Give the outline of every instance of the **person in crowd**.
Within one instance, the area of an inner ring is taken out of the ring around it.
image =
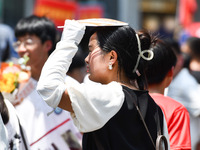
[[[22,124],[19,120],[19,116],[18,116],[14,107],[9,101],[10,100],[4,99],[4,98],[1,92],[0,93],[0,112],[2,119],[7,131],[8,137],[8,149],[11,150],[29,150],[29,147],[27,139],[25,129],[24,131],[24,127]]]
[[[12,28],[8,25],[6,24],[0,23],[0,34],[1,32],[0,37],[0,62],[13,61],[15,61],[18,57],[18,55],[16,51],[14,50],[13,45],[13,44],[15,40],[14,32]]]
[[[151,96],[160,107],[164,113],[167,122],[170,144],[170,149],[173,150],[191,150],[190,125],[190,121],[189,114],[186,108],[180,103],[173,99],[169,97],[164,95],[165,88],[167,88],[171,82],[173,78],[173,73],[176,62],[177,61],[176,56],[174,52],[171,47],[162,40],[157,38],[152,42],[154,46],[152,48],[154,55],[153,59],[148,64],[147,70],[146,71],[146,75],[148,83],[148,89],[150,93]]]
[[[48,57],[55,48],[56,36],[56,29],[54,24],[49,18],[32,15],[21,19],[17,24],[15,28],[15,36],[17,37],[17,41],[15,44],[15,48],[21,58],[26,55],[29,59],[26,65],[31,67],[31,77],[27,83],[25,88],[21,88],[25,94],[23,99],[18,105],[14,106],[21,117],[25,122],[25,127],[27,132],[27,136],[31,149],[66,149],[64,150],[72,149],[81,150],[81,145],[82,135],[75,126],[73,122],[69,112],[58,108],[53,109],[46,104],[38,94],[36,90],[37,83],[41,73],[42,68],[44,64]]]
[[[199,51],[200,47],[200,38],[196,37],[190,37],[185,41],[187,42],[183,43],[182,48],[181,48],[183,52],[190,56],[190,60],[189,67],[190,72],[195,78],[198,82],[199,84],[200,82],[200,49]]]
[[[198,83],[195,78],[191,75],[189,70],[188,67],[190,63],[188,55],[185,55],[186,51],[185,52],[186,49],[182,51],[182,49],[177,41],[167,41],[168,43],[173,49],[178,59],[177,58],[177,63],[175,67],[175,70],[176,74],[175,74],[173,79],[167,90],[166,95],[167,95],[172,98],[184,105],[188,111],[190,116],[190,126],[191,140],[192,150],[196,150],[196,147],[199,140],[200,142],[200,130],[199,132],[200,120],[199,116],[200,114],[200,97],[199,92],[200,94],[200,88]]]
[[[149,95],[145,87],[144,69],[147,61],[152,59],[153,55],[152,51],[148,50],[151,45],[151,40],[149,34],[145,33],[141,34],[137,34],[130,26],[108,27],[100,27],[94,28],[89,41],[89,53],[85,60],[87,64],[87,71],[89,74],[89,79],[97,84],[80,83],[72,81],[65,83],[64,78],[74,56],[78,49],[78,45],[85,34],[85,25],[73,20],[66,20],[61,40],[57,44],[55,51],[49,57],[44,66],[37,86],[37,90],[46,103],[52,107],[62,106],[62,108],[71,112],[75,124],[83,134],[83,143],[82,141],[83,150],[98,150],[102,149],[111,150],[119,150],[124,149],[128,150],[137,149],[156,149],[157,130],[168,137],[166,123],[162,111]],[[145,51],[150,56],[144,56]]]

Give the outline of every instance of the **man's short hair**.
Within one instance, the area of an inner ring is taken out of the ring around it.
[[[56,28],[54,23],[49,19],[43,16],[44,17],[34,16],[36,15],[33,15],[20,19],[15,28],[15,35],[17,38],[23,36],[27,34],[31,35],[35,35],[40,38],[41,42],[43,43],[48,40],[52,41],[52,48],[49,52],[49,54],[55,49],[56,37]]]

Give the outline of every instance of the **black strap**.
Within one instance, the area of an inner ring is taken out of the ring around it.
[[[165,150],[168,150],[168,143],[166,137],[163,135],[159,135],[156,140],[156,150],[161,150],[162,148],[162,142],[164,142]]]
[[[156,112],[157,122],[157,129],[158,129],[157,133],[156,146],[156,150],[161,150],[162,148],[162,142],[164,142],[164,144],[165,150],[168,150],[168,143],[166,137],[164,135],[163,136],[161,132],[160,121],[158,110],[158,108],[156,108]]]
[[[159,120],[158,107],[156,110],[157,126],[157,133],[156,146],[151,135],[146,124],[143,116],[137,104],[137,95],[136,97],[135,93],[131,93],[131,94],[127,91],[126,90],[127,89],[123,89],[127,92],[126,93],[133,96],[134,98],[133,97],[133,102],[139,114],[145,128],[154,147],[157,150],[158,150],[162,149],[162,145],[161,144],[163,140],[165,147],[166,150],[168,150],[168,145],[166,137],[163,135],[161,135],[160,118]]]
[[[146,130],[153,145],[156,150],[156,147],[152,137],[149,131],[144,119],[140,110],[136,102],[136,99],[133,100],[133,101],[136,108],[139,114],[144,126]]]
[[[156,108],[156,112],[157,126],[157,136],[161,135],[163,133],[161,133],[160,120],[158,112],[158,108]]]
[[[22,127],[20,123],[20,121],[17,115],[19,125],[20,131],[22,138],[24,144],[25,150],[28,150],[28,148],[24,135]]]

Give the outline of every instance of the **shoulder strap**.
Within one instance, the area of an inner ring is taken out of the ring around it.
[[[164,142],[165,150],[168,150],[168,143],[166,137],[163,135],[159,135],[156,140],[156,150],[162,150],[162,142]]]
[[[156,146],[151,135],[146,124],[141,112],[137,104],[137,97],[134,92],[133,95],[131,92],[131,94],[130,93],[126,91],[125,87],[124,89],[126,92],[126,93],[131,95],[136,98],[133,98],[133,102],[138,112],[141,119],[146,130],[153,145],[156,150],[158,150],[162,149],[162,141],[164,142],[165,148],[167,150],[168,150],[168,145],[167,140],[165,136],[161,134],[160,119],[159,120],[158,108],[156,108],[156,112],[157,124],[157,133]]]
[[[144,126],[146,130],[153,145],[156,150],[156,147],[151,135],[146,124],[141,112],[136,102],[136,100],[133,100],[135,106],[139,114]]]
[[[157,129],[158,129],[157,133],[156,146],[156,150],[161,150],[164,148],[162,146],[162,142],[164,142],[164,146],[165,148],[164,149],[167,150],[168,150],[168,143],[166,137],[163,135],[162,134],[160,124],[160,120],[158,110],[158,108],[156,108],[156,112],[157,122]]]

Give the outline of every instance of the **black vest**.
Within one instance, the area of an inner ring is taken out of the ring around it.
[[[147,91],[140,91],[132,90],[128,88],[123,86],[123,90],[125,94],[125,100],[122,107],[115,116],[114,116],[101,128],[95,131],[87,133],[84,133],[83,138],[83,150],[149,150],[154,149],[153,145],[147,133],[137,110],[133,102],[134,99],[137,103],[151,135],[156,144],[157,133],[158,129],[157,130],[158,116],[159,116],[161,131],[163,131],[163,116],[162,112],[160,108],[149,95]],[[158,115],[156,115],[156,111]]]

